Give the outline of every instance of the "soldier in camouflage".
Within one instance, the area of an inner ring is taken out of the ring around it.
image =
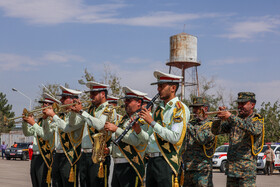
[[[193,108],[193,113],[194,117],[189,123],[187,127],[187,131],[186,150],[183,156],[183,160],[185,168],[184,181],[184,186],[196,187],[202,187],[213,186],[212,179],[212,156],[215,150],[216,141],[215,140],[215,136],[212,134],[211,129],[212,121],[209,120],[206,112],[208,111],[209,105],[206,99],[201,97],[194,97],[192,105],[189,106]]]
[[[225,107],[218,108],[221,110],[218,115],[221,120],[214,121],[212,127],[212,132],[216,135],[225,133],[229,134],[229,147],[227,156],[228,162],[226,167],[227,183],[227,187],[240,186],[256,186],[256,168],[257,162],[256,158],[258,153],[263,147],[259,145],[264,143],[262,141],[263,140],[264,126],[263,119],[260,115],[255,113],[254,109],[256,101],[255,98],[255,94],[251,92],[238,92],[238,98],[236,102],[238,103],[238,116],[233,115],[229,111],[225,111]]]

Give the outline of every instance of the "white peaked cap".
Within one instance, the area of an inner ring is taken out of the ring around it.
[[[60,104],[61,102],[54,97],[49,94],[45,92],[44,92],[42,96],[43,96],[43,100],[41,101],[38,102],[40,103],[56,103]]]
[[[143,101],[145,102],[149,102],[153,99],[152,98],[145,96],[144,95]]]
[[[158,81],[150,84],[152,85],[156,84],[169,83],[178,83],[182,81],[180,80],[184,77],[171,74],[165,73],[164,73],[160,71],[156,71],[158,70],[154,71],[154,75],[157,80]]]
[[[143,99],[144,97],[145,95],[146,97],[147,93],[139,92],[141,91],[134,90],[128,87],[123,87],[123,92],[125,95],[124,99],[125,98],[139,98]]]
[[[117,102],[119,98],[112,96],[108,95],[107,97],[107,101],[110,102]]]
[[[86,83],[86,86],[91,90],[85,92],[90,92],[99,91],[108,90],[109,85],[104,84],[92,81],[90,81]]]
[[[62,92],[63,93],[58,96],[72,96],[79,97],[77,96],[83,92],[79,91],[63,87],[64,86],[60,86],[60,88]]]

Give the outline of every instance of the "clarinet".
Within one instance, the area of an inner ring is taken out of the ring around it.
[[[126,127],[123,133],[119,136],[118,137],[115,141],[114,139],[113,142],[115,145],[119,146],[119,143],[122,139],[132,127],[132,126],[141,118],[137,115],[135,119]],[[159,96],[159,92],[158,94],[156,94],[152,100],[146,105],[146,109],[149,109],[151,106]]]

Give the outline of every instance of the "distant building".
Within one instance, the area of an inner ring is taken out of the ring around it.
[[[8,147],[11,147],[14,143],[15,142],[21,142],[25,143],[32,142],[33,140],[33,136],[25,137],[23,133],[21,128],[14,128],[13,130],[8,133],[2,133],[1,136],[1,145],[4,140],[5,144],[8,144]]]

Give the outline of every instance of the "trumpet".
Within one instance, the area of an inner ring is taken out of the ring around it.
[[[61,105],[58,105],[54,108],[56,111],[61,113],[62,112],[67,112],[68,110],[69,109],[64,110],[62,109],[69,107],[69,106],[73,106],[77,104],[76,102],[73,103]],[[90,106],[90,103],[93,101],[89,100],[85,100],[80,102],[83,104],[88,103],[89,105],[82,108],[84,109],[84,110],[89,108]]]
[[[16,117],[7,119],[8,118],[4,117],[4,122],[7,123],[11,122],[12,121],[16,121],[14,120],[19,119],[27,116],[32,115],[35,113],[51,107],[52,106],[48,106],[46,107],[45,107],[37,109],[30,111],[28,111],[25,107],[23,110],[23,115],[21,116]],[[58,106],[58,104],[54,103],[53,103],[52,107],[55,108],[59,107]]]
[[[39,120],[38,119],[43,117],[44,115],[45,114],[41,113],[35,116],[33,116],[35,120]],[[19,124],[24,122],[24,120],[22,119],[17,120],[19,121],[14,121],[14,124]],[[7,125],[8,125],[9,122],[5,121],[5,117],[4,120],[4,124]]]
[[[12,118],[6,118],[4,115],[4,123],[6,124],[12,121],[14,121],[21,118],[31,115],[34,115],[36,113],[51,107],[55,110],[56,113],[64,111],[62,109],[66,108],[66,107],[75,105],[77,104],[75,101],[74,103],[68,104],[60,105],[56,103],[54,103],[50,106],[45,107],[37,109],[35,109],[31,111],[28,111],[25,107],[23,110],[23,115],[21,116],[16,117]],[[81,103],[89,103],[92,101],[90,100],[84,100],[86,101],[81,101]],[[38,113],[38,115],[36,115],[36,119],[40,118]],[[87,108],[90,106],[85,107]],[[18,123],[20,122],[15,122]],[[42,115],[41,116],[42,118]]]
[[[205,111],[201,112],[206,115],[211,115],[218,114],[223,111],[217,111],[203,112]],[[238,114],[238,110],[224,110],[230,112],[236,112],[234,113]]]
[[[198,117],[199,118],[204,118],[208,115],[216,115],[223,111],[227,111],[232,113],[233,112],[237,113],[235,114],[238,115],[238,110],[229,110],[213,111],[207,112],[203,110],[200,110],[198,114],[194,114],[196,113],[191,114],[192,118]],[[217,119],[217,117],[212,117],[214,118],[208,118],[211,119]]]

